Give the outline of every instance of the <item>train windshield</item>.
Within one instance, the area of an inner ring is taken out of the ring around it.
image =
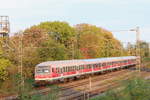
[[[36,73],[50,73],[50,68],[47,66],[37,66],[36,69]]]

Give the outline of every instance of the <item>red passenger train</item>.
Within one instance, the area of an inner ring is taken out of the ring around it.
[[[136,65],[139,58],[140,57],[132,56],[127,56],[125,57],[114,57],[104,58],[88,59],[70,60],[51,61],[43,62],[39,64],[35,67],[35,80],[36,82],[43,81],[51,81],[51,82],[55,80],[61,80],[77,77],[79,77],[83,75],[96,73],[98,72],[102,72],[107,70],[111,70],[120,68],[124,68],[132,65]]]

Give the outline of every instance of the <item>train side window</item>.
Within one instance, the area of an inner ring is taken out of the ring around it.
[[[70,71],[72,71],[72,65],[70,68]]]
[[[103,68],[105,65],[106,67],[106,63],[102,63]]]
[[[97,68],[97,64],[92,64],[93,69],[94,68]]]
[[[52,68],[52,72],[54,72],[54,68]]]
[[[65,72],[65,67],[63,67],[63,72]]]
[[[74,66],[72,66],[72,71],[74,71]]]
[[[72,69],[71,71],[75,70],[73,68],[73,66],[71,67]]]
[[[62,74],[63,72],[63,68],[60,68],[61,72]]]
[[[67,72],[69,72],[69,67],[67,65]]]
[[[66,67],[64,67],[64,72],[66,72]]]
[[[88,69],[89,65],[86,65],[86,69]]]
[[[84,68],[83,64],[82,66],[81,64],[82,68],[83,70]]]
[[[109,62],[106,62],[106,66],[110,65],[109,64]]]
[[[76,66],[74,66],[74,71],[76,71]]]
[[[90,64],[88,64],[87,67],[88,70],[90,68]]]
[[[113,62],[113,65],[116,65],[116,62]]]
[[[61,73],[63,73],[63,68],[59,68],[61,69]]]
[[[86,69],[86,65],[84,65],[84,69]]]
[[[84,69],[84,65],[82,65],[82,69]]]
[[[82,64],[81,66],[80,64],[80,70],[84,69],[83,68]]]
[[[83,66],[81,64],[81,69],[83,69]]]
[[[68,67],[66,66],[65,70],[66,68],[66,72],[68,72]]]
[[[66,65],[65,70],[67,73],[68,71],[68,67]]]
[[[59,74],[61,73],[61,68],[58,68]]]
[[[99,63],[98,65],[99,69],[101,67],[101,63]]]
[[[78,66],[76,66],[76,71],[78,71]]]
[[[75,66],[75,71],[77,71],[77,66]]]
[[[68,72],[66,70],[66,67],[64,67],[64,72]]]
[[[76,66],[76,71],[78,71],[78,66]]]
[[[75,66],[75,71],[77,71],[77,66]]]
[[[60,73],[60,68],[58,68],[58,73]]]
[[[65,72],[67,72],[67,67],[64,68]]]
[[[78,66],[78,70],[80,70],[80,66]]]
[[[97,66],[97,64],[92,64],[91,66],[94,68],[98,67]]]
[[[86,69],[86,67],[87,66],[83,65],[84,69]]]
[[[81,70],[81,65],[79,65],[79,70]]]
[[[73,71],[75,71],[75,66],[73,66]]]
[[[112,62],[110,62],[111,67],[112,66]]]
[[[55,72],[58,73],[58,69],[57,67]]]
[[[61,74],[61,68],[59,68],[59,74]]]
[[[97,67],[96,64],[93,64],[93,68],[95,69]]]
[[[80,65],[80,70],[82,70],[82,65]]]
[[[60,71],[60,68],[57,68],[57,72],[59,75]]]
[[[69,72],[69,67],[67,65],[67,72]]]
[[[75,66],[76,71],[78,71],[78,66]]]
[[[90,63],[89,69],[91,69],[92,65]]]
[[[92,64],[90,64],[90,70],[92,68]]]
[[[83,69],[83,65],[81,65],[81,69]]]

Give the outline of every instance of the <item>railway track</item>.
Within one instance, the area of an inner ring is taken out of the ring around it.
[[[75,91],[70,92],[72,91],[66,92],[68,91],[64,91],[64,94],[60,96],[60,100],[79,100],[77,99],[81,100],[79,99],[83,100],[83,98],[81,98],[85,95],[83,94],[87,94],[91,96],[105,91],[108,89],[106,88],[109,88],[113,86],[116,86],[118,82],[117,80],[120,80],[121,78],[128,79],[132,72],[125,72],[127,73],[123,73],[125,74],[119,78],[117,78],[114,76],[110,78],[108,78],[105,80],[99,81],[101,80],[93,81],[92,80],[92,84],[91,89],[89,85],[90,84],[79,85],[78,87],[74,87],[73,90]],[[127,78],[124,78],[125,77]]]
[[[121,78],[126,77],[123,79],[128,79],[132,72],[133,74],[134,70],[123,69],[125,70],[121,70],[105,74],[95,76],[91,76],[91,80],[92,84],[91,88],[93,89],[90,89],[90,79],[88,78],[80,80],[70,82],[66,83],[57,84],[57,85],[62,88],[60,88],[59,100],[83,100],[94,96],[100,94],[98,93],[102,93],[107,90],[111,87],[114,86],[112,87],[117,87],[119,82],[120,79],[121,81]],[[46,94],[50,92],[51,91],[50,88],[46,88],[39,90],[38,89],[35,91],[30,93],[33,95],[36,94]],[[5,98],[0,98],[0,100],[13,100],[17,98],[17,95],[13,95],[15,96],[3,97]],[[145,77],[149,75],[150,75],[149,73],[144,73],[143,71],[144,75],[143,76]],[[117,77],[121,77],[120,78],[119,80],[119,78],[117,80]],[[120,76],[121,74],[122,76],[122,77]]]

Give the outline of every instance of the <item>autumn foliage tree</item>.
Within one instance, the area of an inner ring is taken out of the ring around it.
[[[122,45],[121,44],[118,40],[113,37],[112,33],[102,28],[94,26],[95,25],[83,24],[79,24],[75,26],[76,31],[77,31],[79,43],[78,42],[79,46],[79,47],[83,54],[85,58],[89,58],[106,57],[117,56],[121,56],[121,50],[119,49],[123,49]]]

